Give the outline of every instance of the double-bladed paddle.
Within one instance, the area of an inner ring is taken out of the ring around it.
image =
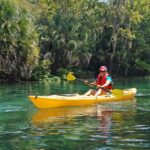
[[[108,93],[112,94],[117,97],[120,97],[124,95],[124,92],[123,91],[118,89],[114,89],[109,91],[109,90],[103,87],[99,87],[102,89],[108,92]],[[67,80],[70,81],[78,80],[84,83],[85,83],[84,80],[77,78],[73,75],[73,72],[69,72],[66,77]],[[95,85],[88,83],[86,83],[86,85],[92,86],[96,86]]]

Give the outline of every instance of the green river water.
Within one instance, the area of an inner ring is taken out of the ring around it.
[[[115,81],[116,87],[121,89],[126,88],[136,87],[138,91],[135,99],[131,101],[109,103],[95,106],[83,107],[69,107],[41,110],[36,109],[28,99],[28,95],[34,94],[39,95],[62,94],[70,94],[77,93],[81,94],[88,90],[88,87],[80,82],[74,81],[75,82],[47,83],[49,82],[37,83],[33,82],[16,84],[1,84],[0,87],[0,150],[146,150],[150,149],[150,78],[132,78],[128,79],[119,79]]]

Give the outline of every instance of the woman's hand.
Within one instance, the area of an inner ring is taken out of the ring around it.
[[[97,88],[101,88],[102,86],[101,85],[97,85]]]
[[[89,84],[88,80],[84,80],[84,82],[83,80],[84,84]]]

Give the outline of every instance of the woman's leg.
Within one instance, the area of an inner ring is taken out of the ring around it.
[[[96,96],[102,95],[106,95],[107,91],[102,89],[98,89],[98,90],[95,95]]]
[[[97,96],[101,95],[102,91],[102,89],[98,89],[98,90],[95,94],[95,96]]]
[[[91,95],[95,95],[96,91],[91,89],[89,90],[83,95],[87,96]]]

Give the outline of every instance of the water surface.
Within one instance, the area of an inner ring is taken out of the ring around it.
[[[36,109],[27,98],[28,95],[33,94],[39,95],[62,94],[70,94],[77,93],[81,94],[88,90],[88,87],[80,82],[71,82],[49,83],[47,82],[43,83],[29,82],[31,83],[9,84],[1,84],[0,87],[0,150],[37,150],[35,149],[44,150],[50,150],[48,149],[57,150],[85,150],[109,150],[113,149],[118,150],[126,149],[137,150],[150,149],[150,79],[146,78],[133,78],[128,79],[119,79],[115,81],[116,88],[126,88],[135,87],[139,90],[135,99],[130,101],[104,104],[102,105],[97,105],[86,107],[69,107],[41,110]]]

